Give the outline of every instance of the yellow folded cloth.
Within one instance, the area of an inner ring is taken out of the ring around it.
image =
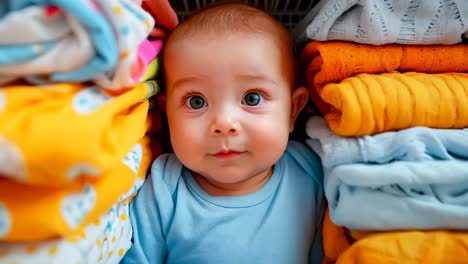
[[[468,74],[458,73],[432,74],[410,72],[408,73],[387,73],[378,75],[368,74],[361,74],[347,78],[339,83],[330,83],[324,86],[317,94],[328,106],[323,112],[329,126],[336,134],[344,136],[359,136],[366,135],[418,126],[423,126],[435,128],[452,128],[456,129],[468,127]]]
[[[65,237],[76,231],[81,229],[107,212],[125,193],[130,192],[134,193],[145,177],[146,172],[152,159],[148,138],[144,138],[138,143],[133,145],[132,150],[113,167],[98,177],[80,177],[68,186],[60,188],[26,185],[12,181],[6,178],[0,179],[0,241],[9,242],[21,242],[42,240],[55,237]]]
[[[86,226],[83,230],[79,230],[63,238],[53,239],[38,242],[12,243],[6,243],[0,244],[0,263],[5,264],[23,264],[27,263],[36,264],[88,264],[119,263],[128,250],[132,245],[132,237],[133,231],[129,216],[129,205],[127,201],[132,200],[130,199],[115,204],[109,211],[91,223]]]
[[[349,231],[342,227],[336,225],[332,222],[327,208],[325,212],[322,228],[323,232],[323,237],[324,257],[321,264],[330,264],[334,263],[341,264],[393,264],[406,263],[410,264],[429,263],[468,263],[468,232],[436,230],[430,231],[405,231],[383,232]]]
[[[468,263],[468,233],[460,231],[406,231],[402,232],[371,233],[365,236],[359,235],[361,238],[356,242],[341,255],[339,257],[336,264],[373,264],[377,263],[382,264],[396,264],[403,263],[414,264],[425,263],[429,264],[448,263]],[[358,236],[351,231],[351,236]]]
[[[154,81],[138,84],[135,88],[118,95],[111,95],[94,86],[86,86],[82,84],[61,84],[41,86],[7,86],[0,89],[0,174],[8,179],[27,184],[45,186],[63,186],[71,183],[81,175],[98,176],[107,172],[120,162],[138,140],[142,138],[150,125],[147,119],[148,105],[148,98],[158,92],[159,88]]]

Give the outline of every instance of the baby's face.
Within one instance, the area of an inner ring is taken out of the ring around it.
[[[264,173],[271,173],[272,165],[278,161],[286,148],[291,122],[291,89],[281,66],[280,52],[273,41],[261,36],[233,34],[227,37],[194,37],[171,44],[165,54],[167,97],[167,111],[172,145],[175,153],[182,163],[191,170],[213,182],[225,184],[239,183]]]

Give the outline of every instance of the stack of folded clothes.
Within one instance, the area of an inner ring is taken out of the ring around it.
[[[131,245],[132,229],[129,219],[128,204],[143,183],[150,163],[162,151],[153,135],[162,125],[157,112],[150,111],[150,99],[160,91],[157,78],[159,54],[166,36],[177,24],[177,18],[167,0],[136,1],[132,0],[55,0],[47,1],[11,0],[0,3],[0,137],[0,263],[118,263]]]
[[[295,30],[297,38],[305,45],[301,58],[306,69],[305,80],[313,101],[323,117],[311,116],[306,125],[308,145],[320,155],[324,169],[324,185],[328,206],[323,225],[323,233],[325,256],[323,263],[455,263],[468,258],[468,223],[468,85],[468,46],[462,43],[468,35],[468,5],[463,1],[332,0],[319,2]]]

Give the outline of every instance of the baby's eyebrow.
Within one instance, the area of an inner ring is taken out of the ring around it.
[[[278,82],[277,84],[276,80],[270,78],[262,74],[248,73],[246,74],[238,74],[235,76],[236,78],[237,79],[251,81],[264,82],[269,83],[274,85],[278,85]]]
[[[188,77],[183,77],[178,79],[172,84],[172,88],[175,88],[183,86],[189,84],[193,83],[200,82],[203,78],[196,76],[186,76]]]

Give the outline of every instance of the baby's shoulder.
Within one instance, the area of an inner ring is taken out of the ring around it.
[[[148,181],[149,180],[152,182],[154,189],[164,189],[172,193],[175,189],[182,175],[183,170],[183,166],[174,153],[167,153],[161,155],[153,161]]]
[[[319,156],[310,148],[306,145],[300,142],[296,141],[289,141],[285,152],[282,158],[287,165],[288,166],[297,166],[308,174],[310,174],[315,178],[319,179],[323,178],[322,165]]]

